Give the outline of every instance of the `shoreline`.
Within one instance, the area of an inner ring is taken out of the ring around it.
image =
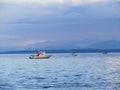
[[[43,51],[47,53],[120,53],[120,49],[57,49],[55,50],[41,50],[39,51]],[[34,54],[38,52],[38,50],[18,50],[14,51],[1,51],[0,54]]]

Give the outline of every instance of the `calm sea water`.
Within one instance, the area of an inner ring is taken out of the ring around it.
[[[100,53],[96,54],[85,54],[79,53],[77,57],[73,57],[69,54],[52,54],[53,56],[49,59],[34,60],[27,58],[31,55],[25,54],[26,55],[18,54],[6,54],[8,55],[2,54],[0,56],[0,90],[120,90],[120,53],[114,53],[116,54],[111,53],[105,55]]]

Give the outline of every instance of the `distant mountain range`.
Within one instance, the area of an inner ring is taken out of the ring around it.
[[[100,49],[120,49],[120,41],[117,41],[111,40],[109,41],[105,41],[92,44],[87,46],[86,48]]]
[[[95,41],[91,41],[87,40],[89,41],[58,41],[43,43],[42,44],[40,43],[33,44],[24,48],[27,50],[30,49],[120,49],[120,41],[111,40],[109,41],[105,41],[99,42]]]
[[[77,50],[84,51],[82,52],[92,51],[92,53],[95,49],[95,51],[98,50],[96,51],[111,50],[115,50],[119,51],[120,49],[120,41],[111,40],[109,41],[104,41],[100,42],[94,41],[91,42],[90,40],[86,41],[85,40],[81,41],[71,41],[73,42],[69,41],[58,41],[43,43],[42,44],[40,43],[33,44],[25,47],[23,47],[19,49],[13,47],[11,48],[5,48],[1,47],[0,50],[0,52],[8,51],[12,51],[27,52],[35,52],[39,50],[47,50],[49,52],[56,52],[56,49],[58,53],[59,51],[62,52],[62,49],[64,51],[68,50],[66,51],[69,52],[69,50],[73,52]]]

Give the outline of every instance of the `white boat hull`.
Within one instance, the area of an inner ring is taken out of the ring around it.
[[[31,59],[48,59],[52,56],[51,55],[47,55],[41,56],[32,55],[28,58]]]

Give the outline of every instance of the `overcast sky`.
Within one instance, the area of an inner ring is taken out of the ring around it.
[[[51,42],[58,41],[72,41],[70,42],[76,41],[91,40],[91,43],[93,40],[96,41],[119,40],[120,40],[120,0],[0,0],[0,47],[22,47],[31,45],[31,44]]]

